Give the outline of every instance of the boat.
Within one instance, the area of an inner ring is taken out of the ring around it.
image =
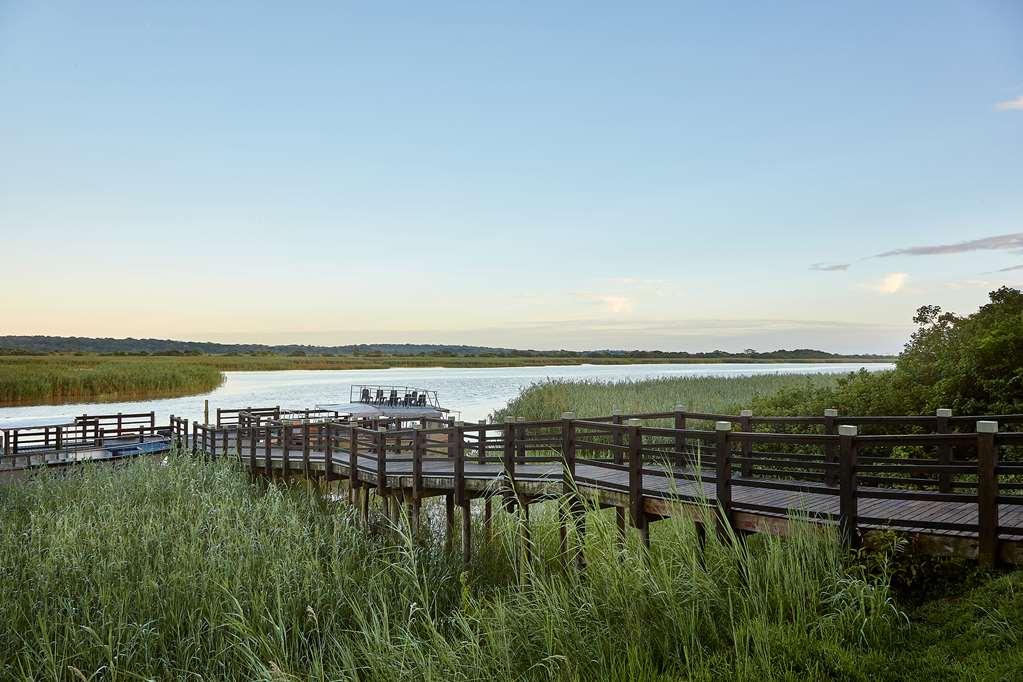
[[[361,418],[373,418],[378,417],[414,420],[425,418],[442,419],[450,416],[451,410],[440,406],[437,391],[409,386],[355,384],[351,386],[348,403],[331,403],[317,404],[316,409],[336,411],[340,415],[345,415]]]

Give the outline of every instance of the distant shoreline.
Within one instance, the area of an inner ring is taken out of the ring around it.
[[[224,355],[142,356],[88,354],[0,355],[0,407],[72,404],[86,402],[112,402],[184,397],[208,393],[223,384],[225,372],[311,370],[372,370],[397,368],[444,369],[575,366],[586,365],[618,366],[663,364],[668,365],[754,364],[759,365],[804,364],[808,366],[847,363],[872,364],[893,362],[894,358],[847,356],[816,358],[761,359],[736,356],[717,358],[634,358],[499,357],[481,356],[388,356],[382,357],[336,356]]]

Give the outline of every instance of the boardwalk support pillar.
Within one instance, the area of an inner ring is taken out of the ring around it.
[[[426,435],[420,428],[416,427],[413,436],[412,487],[410,505],[410,525],[413,533],[417,533],[419,528],[422,488],[423,484],[422,477],[422,470],[423,460],[426,444]]]
[[[857,448],[855,439],[859,433],[856,425],[840,425],[838,429],[839,441],[839,460],[838,465],[839,493],[839,528],[840,538],[844,546],[854,548],[858,546],[859,540],[857,529],[858,522],[857,477]]]
[[[514,444],[515,442],[515,418],[512,416],[508,416],[505,421],[503,433],[503,455],[504,473],[507,479],[507,490],[505,494],[504,502],[506,511],[510,512],[514,510],[516,499],[515,472]]]
[[[626,432],[628,455],[628,477],[630,512],[633,526],[639,530],[645,545],[649,543],[648,529],[643,494],[643,480],[640,423],[640,419],[627,419],[626,424]]]
[[[624,457],[621,448],[624,442],[623,429],[617,428],[612,432],[612,443],[614,447],[612,455],[614,463],[618,465],[624,464]],[[620,538],[624,543],[625,537],[625,531],[626,509],[620,505],[615,507],[616,522]],[[620,408],[614,407],[611,412],[611,418],[612,422],[616,427],[622,427],[623,420]]]
[[[451,436],[451,441],[453,453],[455,481],[454,501],[461,509],[461,542],[463,563],[468,564],[471,560],[471,506],[470,499],[466,493],[465,474],[465,424],[460,421],[454,424]],[[480,435],[485,436],[485,430],[480,426]],[[454,529],[449,526],[449,533]]]
[[[997,465],[998,455],[995,437],[998,431],[998,423],[994,421],[976,421],[978,470],[977,478],[978,496],[978,562],[986,566],[994,565],[998,558],[998,527],[999,517]]]

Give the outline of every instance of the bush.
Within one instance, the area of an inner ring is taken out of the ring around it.
[[[753,407],[757,414],[820,414],[825,407],[836,407],[841,413],[868,415],[930,413],[941,407],[949,407],[959,414],[1013,413],[1023,412],[1023,293],[1017,289],[1003,287],[990,293],[990,302],[971,315],[962,317],[933,306],[921,306],[913,320],[919,326],[897,359],[895,370],[873,373],[862,371],[844,377],[833,387],[794,387],[757,400]]]

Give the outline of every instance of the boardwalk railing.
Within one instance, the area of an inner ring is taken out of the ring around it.
[[[1023,415],[949,416],[944,410],[932,417],[755,417],[751,414],[723,415],[677,411],[578,419],[569,413],[559,420],[466,424],[446,420],[352,419],[298,420],[242,417],[234,428],[193,425],[192,448],[210,456],[233,455],[258,474],[347,479],[353,500],[370,488],[382,497],[400,495],[416,517],[423,497],[449,494],[454,505],[466,506],[473,497],[501,496],[509,509],[541,497],[590,495],[625,514],[646,538],[649,522],[671,515],[679,503],[712,512],[719,530],[785,532],[788,517],[794,510],[817,522],[836,525],[844,542],[854,547],[864,534],[881,528],[941,537],[943,542],[964,542],[984,561],[995,561],[1002,545],[1023,543]]]
[[[71,423],[32,426],[4,429],[0,450],[0,458],[43,452],[65,452],[100,447],[112,440],[130,438],[143,438],[147,435],[154,436],[166,432],[168,427],[157,427],[154,412],[141,413],[124,413],[77,416]]]
[[[885,417],[842,417],[831,412],[821,417],[763,417],[674,411],[581,418],[567,412],[561,419],[534,421],[511,418],[500,424],[466,424],[448,419],[347,418],[325,410],[282,411],[278,408],[218,410],[219,426],[171,417],[169,426],[157,427],[151,414],[82,416],[70,424],[9,430],[4,433],[4,455],[65,447],[92,447],[106,439],[163,434],[176,444],[211,458],[232,457],[257,475],[348,481],[348,495],[365,507],[370,489],[390,504],[400,499],[417,519],[422,498],[440,494],[465,510],[474,498],[498,498],[509,509],[554,497],[569,499],[569,509],[577,517],[584,497],[617,509],[621,524],[628,518],[646,539],[649,522],[682,512],[704,520],[709,512],[719,531],[784,533],[793,510],[816,522],[836,526],[844,542],[854,547],[865,534],[884,528],[941,539],[939,543],[990,562],[1001,558],[1023,563],[1023,415],[953,416],[943,409],[933,416]]]

